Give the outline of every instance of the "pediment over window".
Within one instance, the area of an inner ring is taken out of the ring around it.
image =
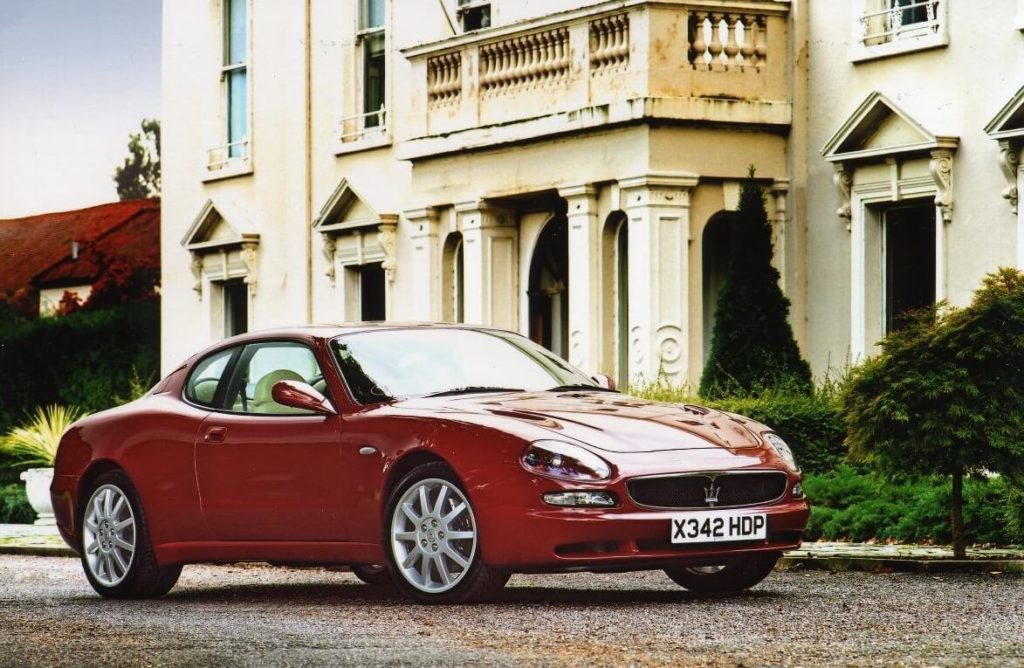
[[[1000,110],[985,128],[985,132],[992,138],[998,140],[1016,138],[1024,138],[1024,87],[1021,87],[1016,93]]]
[[[318,216],[313,222],[313,227],[318,231],[324,233],[337,232],[365,227],[373,227],[379,225],[383,221],[392,221],[397,220],[396,214],[383,214],[378,212],[351,184],[347,179],[342,179],[336,188],[324,204]]]
[[[936,150],[954,150],[960,141],[955,137],[935,135],[898,107],[880,92],[875,91],[868,96],[826,144],[822,150],[827,161],[850,163],[861,161],[875,161],[901,154],[916,154],[925,155]]]
[[[252,230],[252,227],[245,218],[237,214],[223,215],[221,210],[230,211],[232,207],[223,205],[214,205],[213,200],[207,200],[181,241],[182,246],[195,253],[239,247],[245,244],[258,243],[260,235]]]

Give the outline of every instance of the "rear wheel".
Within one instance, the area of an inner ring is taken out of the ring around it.
[[[766,555],[756,555],[736,558],[720,565],[672,568],[665,569],[665,573],[677,584],[692,592],[700,594],[734,593],[750,588],[764,580],[772,571],[781,554],[775,553]]]
[[[182,570],[180,565],[162,567],[157,563],[151,542],[145,514],[137,493],[131,481],[123,471],[115,470],[99,476],[88,490],[88,500],[84,507],[80,518],[81,536],[80,552],[82,564],[90,584],[101,595],[108,598],[155,598],[167,593],[175,584]]]
[[[395,584],[404,594],[423,602],[452,602],[483,598],[494,594],[504,586],[509,577],[508,573],[490,568],[483,562],[476,517],[469,499],[449,467],[439,463],[429,463],[413,468],[391,492],[386,516],[385,547]]]

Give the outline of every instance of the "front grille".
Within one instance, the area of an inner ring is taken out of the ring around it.
[[[690,508],[722,508],[755,505],[773,501],[781,497],[786,490],[787,478],[785,473],[777,471],[759,471],[746,473],[734,472],[689,474],[635,479],[628,481],[627,488],[633,501],[642,506],[677,509]],[[717,502],[708,502],[711,497],[717,497]]]

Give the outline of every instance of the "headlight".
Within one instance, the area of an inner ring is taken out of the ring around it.
[[[521,464],[529,472],[564,480],[589,482],[608,479],[611,474],[610,466],[603,459],[580,447],[566,442],[545,440],[532,443],[525,450],[521,458]]]
[[[789,446],[781,437],[774,433],[765,434],[765,439],[779,457],[794,471],[799,471],[795,458]]]

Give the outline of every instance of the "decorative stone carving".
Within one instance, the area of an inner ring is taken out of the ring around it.
[[[382,265],[388,282],[393,284],[395,280],[395,273],[397,265],[396,258],[396,234],[397,220],[382,220],[379,226],[379,242],[384,254],[384,258]]]
[[[839,191],[841,199],[841,205],[837,210],[837,215],[844,220],[846,231],[850,232],[852,215],[851,201],[852,173],[846,169],[842,163],[834,163],[835,172],[833,176],[833,182]]]
[[[329,278],[331,283],[334,283],[336,276],[336,258],[335,256],[337,245],[335,238],[331,233],[322,233],[323,244],[322,251],[324,256],[328,262],[328,269],[324,274]]]
[[[953,200],[953,163],[952,152],[947,150],[936,150],[931,152],[932,159],[929,164],[929,169],[935,181],[937,192],[935,199],[936,206],[940,208],[943,221],[948,224],[952,220]]]
[[[659,327],[656,333],[656,341],[661,367],[666,374],[673,376],[681,372],[683,355],[682,338],[682,332],[678,326],[667,324]]]
[[[583,335],[579,329],[575,329],[571,331],[569,339],[570,357],[570,363],[578,367],[582,368],[586,362],[583,357],[582,351]]]
[[[192,254],[191,271],[195,280],[193,285],[193,289],[197,294],[200,300],[202,299],[202,285],[203,259],[201,255],[193,251]]]
[[[253,242],[247,242],[242,244],[240,255],[242,261],[246,269],[246,275],[243,281],[248,285],[250,296],[256,296],[258,252],[258,244]]]
[[[630,330],[630,337],[631,365],[633,369],[641,370],[644,360],[644,329],[640,326],[633,326]]]
[[[1003,198],[1008,200],[1015,215],[1018,211],[1018,198],[1017,175],[1019,165],[1021,148],[1019,144],[1011,140],[1000,140],[999,144],[1000,152],[1000,166],[1007,180],[1008,184],[1002,193]]]

